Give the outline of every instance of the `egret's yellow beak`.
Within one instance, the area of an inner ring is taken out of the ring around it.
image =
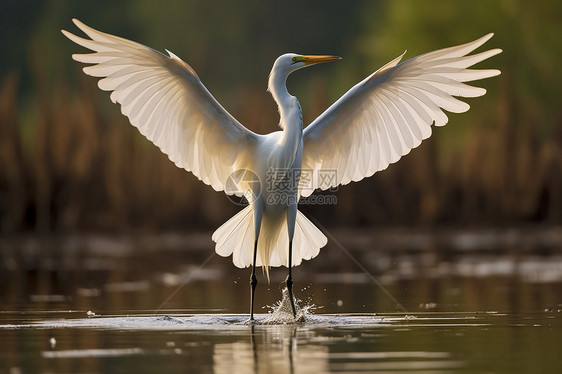
[[[295,58],[298,59],[294,62],[301,62],[305,63],[306,66],[315,64],[328,62],[341,59],[341,57],[335,56],[300,56]]]

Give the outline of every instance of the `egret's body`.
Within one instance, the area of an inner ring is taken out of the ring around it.
[[[98,84],[101,89],[111,91],[111,100],[121,104],[122,112],[139,131],[160,148],[178,166],[194,173],[198,178],[218,191],[248,196],[250,204],[215,231],[216,252],[222,256],[232,256],[234,264],[239,267],[253,266],[251,280],[251,319],[253,315],[256,266],[286,266],[290,269],[287,284],[292,303],[291,267],[316,256],[327,241],[325,235],[297,210],[298,198],[309,195],[316,189],[328,189],[367,177],[395,162],[431,135],[431,124],[442,126],[449,120],[443,111],[463,112],[469,109],[469,105],[453,97],[480,97],[487,91],[462,83],[499,75],[499,70],[471,70],[467,68],[501,52],[497,49],[466,56],[491,38],[490,34],[470,43],[425,54],[399,64],[401,55],[353,87],[304,130],[300,103],[287,91],[286,80],[289,74],[306,66],[339,59],[331,56],[304,56],[286,53],[276,60],[270,75],[268,88],[279,107],[281,130],[264,136],[255,134],[236,121],[214,98],[204,86],[192,68],[170,52],[167,56],[135,42],[100,32],[74,19],[75,24],[92,39],[84,39],[63,30],[65,35],[78,44],[93,50],[92,54],[73,55],[74,60],[94,64],[84,68],[85,73],[102,78]],[[241,170],[247,170],[257,178],[247,178],[248,173],[236,173]],[[301,171],[311,172],[307,178],[300,178]],[[330,172],[331,178],[322,178],[322,172]],[[228,180],[239,189],[234,190],[227,186]]]

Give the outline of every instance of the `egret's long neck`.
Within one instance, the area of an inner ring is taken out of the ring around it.
[[[290,100],[291,96],[288,92],[286,85],[286,80],[288,76],[288,73],[274,68],[269,76],[268,89],[272,95],[278,106],[281,117],[281,120],[283,120],[283,115],[288,111],[287,104]],[[284,124],[282,121],[281,123],[282,127]]]
[[[302,133],[302,115],[300,106],[297,99],[289,94],[286,85],[286,81],[288,73],[284,71],[280,71],[277,69],[273,69],[269,78],[268,88],[277,104],[281,118],[280,125],[284,130],[290,130],[294,127],[296,131],[300,127]]]
[[[291,166],[301,145],[303,129],[303,123],[301,107],[297,99],[289,94],[286,85],[286,81],[288,73],[283,71],[279,71],[274,68],[270,75],[268,89],[271,93],[278,106],[280,115],[280,126],[283,130],[283,134],[280,140],[280,143],[289,157],[285,162],[289,164],[287,167]]]

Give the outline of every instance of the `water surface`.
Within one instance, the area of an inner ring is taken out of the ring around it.
[[[431,313],[378,315],[327,314],[309,315],[304,323],[270,325],[261,323],[268,315],[258,315],[256,324],[247,324],[247,315],[171,313],[160,315],[128,313],[115,315],[87,316],[84,311],[55,313],[42,312],[26,313],[3,313],[0,331],[3,346],[2,361],[14,372],[61,372],[88,373],[94,372],[179,373],[326,373],[330,372],[479,373],[554,373],[560,370],[560,341],[562,325],[560,313],[550,311],[532,314],[470,313]]]
[[[536,246],[523,241],[521,232],[500,234],[466,233],[447,235],[395,233],[391,237],[343,234],[338,238],[354,259],[336,247],[326,247],[318,258],[294,269],[295,291],[302,307],[308,307],[304,322],[294,324],[283,319],[271,324],[271,309],[281,298],[281,285],[286,271],[274,268],[270,285],[260,274],[256,301],[257,323],[248,324],[248,269],[234,269],[229,260],[214,256],[206,235],[173,235],[154,237],[111,237],[13,238],[0,240],[0,304],[0,369],[10,373],[329,373],[387,372],[392,373],[556,373],[562,370],[560,347],[562,339],[562,248],[548,231]]]

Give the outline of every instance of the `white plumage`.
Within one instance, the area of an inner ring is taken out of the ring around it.
[[[470,56],[465,56],[489,40],[494,34],[490,34],[469,43],[428,53],[398,64],[403,55],[392,61],[359,83],[351,89],[304,130],[304,151],[302,168],[313,171],[315,176],[301,186],[302,196],[309,196],[316,188],[327,189],[368,177],[397,161],[431,135],[431,125],[442,126],[449,121],[443,110],[455,113],[465,112],[470,108],[468,104],[453,97],[477,97],[486,94],[486,89],[466,85],[462,83],[499,75],[500,70],[471,70],[465,69],[499,53],[501,49],[495,49]],[[323,170],[336,170],[336,179],[321,178],[319,174]]]
[[[276,60],[270,75],[268,88],[279,107],[281,131],[261,136],[245,128],[220,105],[204,86],[193,69],[170,51],[168,56],[138,43],[95,30],[76,20],[72,20],[90,39],[82,38],[63,30],[64,35],[76,43],[93,51],[89,54],[73,54],[75,61],[93,64],[84,68],[86,74],[101,78],[97,84],[102,90],[111,91],[110,100],[121,105],[121,111],[140,132],[160,148],[178,167],[186,169],[218,191],[254,197],[248,206],[216,230],[212,237],[219,255],[232,257],[234,264],[239,267],[254,265],[252,299],[255,286],[255,266],[288,266],[290,280],[290,268],[316,256],[327,241],[325,235],[297,210],[298,198],[308,196],[316,189],[328,189],[367,177],[395,162],[431,135],[431,125],[441,126],[447,124],[448,118],[444,111],[458,113],[467,111],[470,105],[454,97],[475,97],[484,95],[486,91],[463,83],[499,75],[500,70],[472,70],[467,68],[501,52],[495,49],[472,55],[467,55],[491,38],[492,33],[470,43],[428,53],[400,63],[403,54],[357,84],[303,130],[302,112],[297,99],[289,94],[286,87],[287,76],[294,71],[313,64],[335,60],[339,57],[284,54]],[[225,184],[230,175],[246,175],[235,171],[247,169],[256,175],[261,183],[236,180],[240,190],[225,189]],[[313,172],[309,178],[294,178],[301,171]],[[329,173],[331,178],[324,178],[321,173]]]

